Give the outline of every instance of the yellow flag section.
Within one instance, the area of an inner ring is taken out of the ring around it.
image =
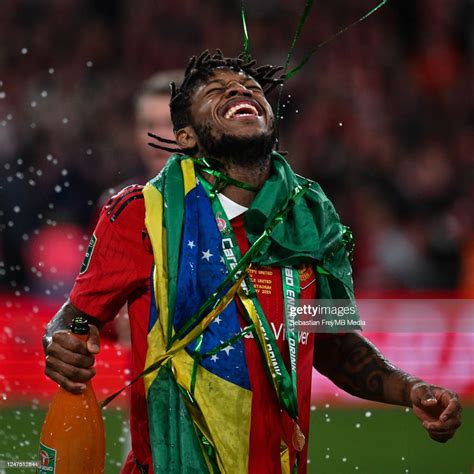
[[[209,472],[244,473],[248,471],[250,428],[252,397],[251,391],[225,380],[198,364],[194,393],[191,398],[191,378],[194,362],[193,357],[183,348],[191,341],[185,336],[167,348],[169,335],[175,334],[173,328],[169,326],[174,308],[169,308],[169,290],[171,285],[177,285],[177,281],[172,281],[168,278],[170,261],[167,251],[172,244],[167,239],[167,230],[164,225],[166,212],[173,212],[165,198],[186,201],[186,197],[196,186],[196,178],[192,160],[183,158],[180,162],[180,181],[176,177],[176,167],[172,177],[170,169],[158,185],[148,183],[144,190],[146,212],[145,222],[153,248],[154,264],[153,292],[158,316],[149,331],[146,368],[158,361],[168,358],[168,365],[175,381],[183,392],[189,396],[178,393],[185,403],[201,446]],[[208,314],[203,320],[189,335],[192,339],[201,333],[229,303],[240,285],[240,280],[226,294],[218,308]],[[147,395],[158,374],[159,369],[145,376],[145,387]],[[173,194],[164,188],[168,185],[175,184],[180,182],[180,191],[173,188]],[[203,438],[209,443],[211,449],[203,443]],[[156,403],[167,403],[167,400],[157,400]],[[168,445],[167,449],[171,452],[175,447]],[[177,298],[189,296],[177,294]],[[182,196],[177,196],[177,190]]]

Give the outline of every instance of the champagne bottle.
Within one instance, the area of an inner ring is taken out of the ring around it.
[[[85,391],[81,394],[73,394],[60,387],[51,404],[45,419],[40,437],[40,443],[37,474],[103,474],[105,459],[105,433],[101,411],[90,381],[87,381]],[[75,317],[71,327],[71,332],[78,338],[85,341],[88,339],[89,327],[85,318]]]

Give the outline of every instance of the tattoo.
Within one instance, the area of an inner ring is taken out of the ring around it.
[[[352,395],[371,400],[402,405],[410,406],[410,389],[412,384],[416,379],[410,376],[393,365],[383,356],[373,344],[358,334],[354,333],[339,334],[322,341],[322,347],[315,351],[315,367],[340,387]]]
[[[42,340],[45,353],[49,344],[52,342],[52,337],[55,332],[62,330],[66,330],[70,329],[73,319],[77,316],[81,316],[87,319],[90,324],[95,324],[100,330],[103,324],[96,319],[81,311],[73,305],[68,300],[60,309],[46,327],[46,330]]]
[[[341,377],[347,391],[363,398],[369,398],[382,401],[384,393],[384,380],[393,371],[394,367],[386,361],[382,355],[366,340],[362,339],[358,339],[350,348],[341,367]]]

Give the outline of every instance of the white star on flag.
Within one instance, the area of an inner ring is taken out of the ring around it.
[[[189,240],[187,244],[188,247],[192,249],[193,247],[194,249],[195,245],[194,241]]]
[[[222,349],[220,350],[226,353],[228,357],[230,351],[236,349],[233,346],[229,345],[228,345]],[[219,341],[222,343],[225,341]]]
[[[202,251],[202,259],[206,259],[209,263],[210,259],[213,255],[210,251],[210,249],[209,248],[206,252]]]
[[[225,261],[223,256],[221,256],[220,259],[220,263],[225,264]]]
[[[215,318],[214,322],[218,324],[220,324],[221,320],[222,321],[219,315]]]
[[[218,354],[213,354],[215,355],[211,356],[210,360],[214,362],[215,362],[219,359],[217,355]]]

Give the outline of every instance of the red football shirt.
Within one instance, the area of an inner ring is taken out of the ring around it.
[[[145,211],[141,185],[125,188],[104,206],[94,233],[96,240],[87,269],[78,276],[70,296],[71,302],[79,309],[103,322],[112,320],[124,303],[128,303],[132,350],[132,378],[143,371],[147,349],[147,337],[150,296],[150,278],[153,261],[151,249],[144,222]],[[249,473],[280,472],[280,440],[284,440],[290,449],[291,463],[295,454],[291,442],[293,424],[287,415],[280,410],[275,392],[267,378],[258,348],[252,336],[244,339],[246,358],[252,392],[252,415],[249,445]],[[250,275],[257,291],[262,308],[277,339],[278,345],[288,368],[289,356],[283,318],[283,298],[280,268],[261,267],[251,271]],[[148,432],[147,408],[143,380],[131,387],[131,428],[132,450],[123,469],[123,473],[140,473],[133,459],[153,470]],[[308,439],[314,337],[310,333],[299,333],[297,383],[301,429]],[[316,285],[315,276],[310,266],[300,270],[301,298],[312,299],[316,297]],[[249,245],[243,225],[243,215],[231,220],[242,254],[248,249]],[[307,444],[301,455],[299,473],[306,473]],[[242,327],[247,325],[240,313]]]

